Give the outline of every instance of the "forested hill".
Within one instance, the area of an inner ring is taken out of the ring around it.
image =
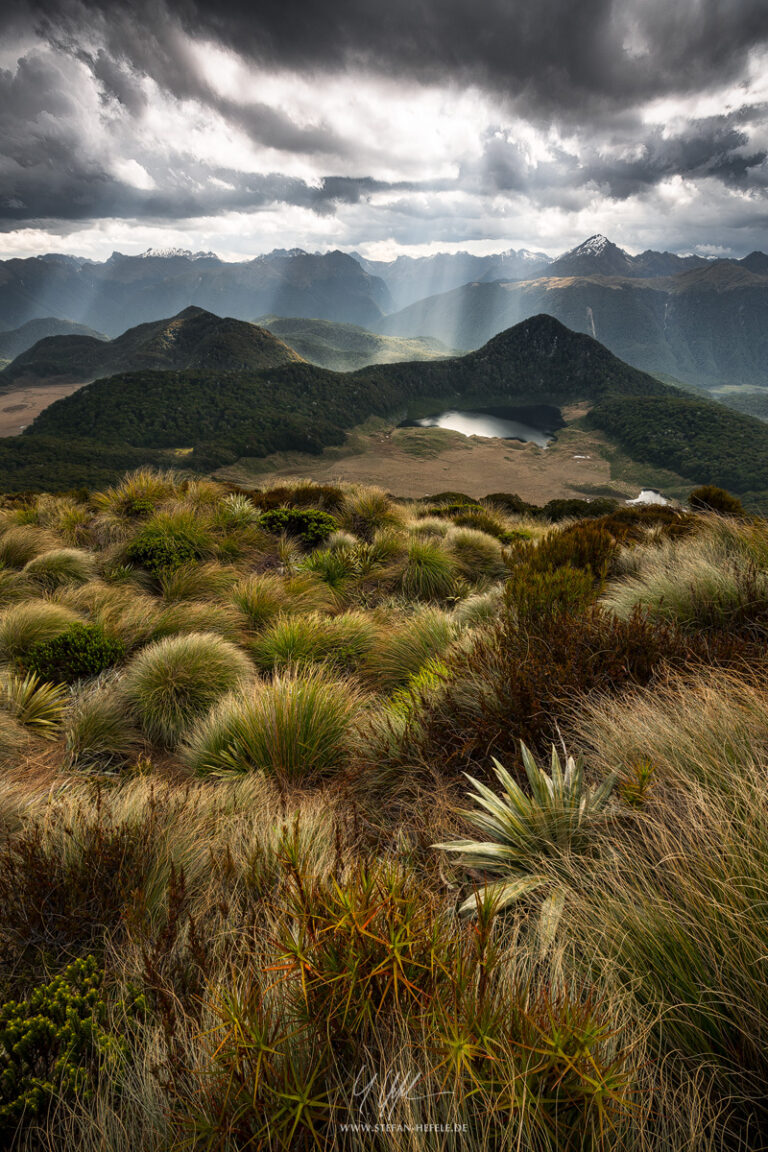
[[[97,381],[44,409],[25,434],[76,437],[155,448],[217,444],[239,454],[262,455],[285,447],[308,451],[344,439],[340,431],[373,415],[387,415],[416,397],[530,398],[552,401],[596,400],[607,395],[663,395],[672,389],[621,362],[592,338],[572,332],[552,318],[542,314],[497,337],[476,353],[441,361],[372,366],[350,374],[334,373],[302,362],[256,373],[132,372]]]
[[[41,383],[64,380],[78,382],[125,372],[145,370],[186,370],[202,374],[221,371],[257,371],[300,360],[300,356],[279,338],[256,324],[216,315],[196,307],[189,307],[174,317],[136,326],[110,341],[83,335],[64,335],[44,338],[17,357],[0,375],[0,387],[29,382]]]
[[[260,457],[282,449],[315,452],[344,441],[346,429],[373,415],[388,416],[404,410],[409,400],[544,402],[560,405],[584,401],[592,406],[592,421],[637,460],[674,468],[693,483],[708,481],[742,492],[768,489],[768,427],[759,421],[687,395],[623,363],[591,337],[571,331],[551,317],[540,314],[495,337],[479,351],[447,360],[374,366],[349,374],[330,372],[302,362],[250,373],[132,372],[97,381],[46,408],[21,437],[0,442],[0,477],[23,452],[27,481],[36,480],[29,462],[32,445],[45,437],[45,453],[50,456],[52,444],[71,441],[90,442],[99,456],[108,444],[145,450],[194,449],[184,462],[205,471],[243,456]]]

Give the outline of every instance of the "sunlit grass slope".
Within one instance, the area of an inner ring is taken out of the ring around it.
[[[288,483],[252,492],[145,469],[96,494],[2,498],[0,525],[0,1145],[29,1152],[256,1150],[627,1152],[747,1152],[766,1148],[768,993],[768,658],[768,525],[711,490],[690,508],[604,509],[553,524],[504,493],[479,504],[453,492],[410,504],[369,488]]]

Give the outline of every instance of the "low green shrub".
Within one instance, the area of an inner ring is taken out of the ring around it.
[[[106,1007],[102,992],[103,974],[93,956],[75,961],[49,983],[34,988],[24,1000],[9,1000],[0,1006],[0,1129],[8,1138],[22,1126],[43,1117],[53,1102],[61,1099],[87,1101],[93,1093],[93,1077],[101,1050],[106,1049],[110,1039],[105,1031]]]
[[[102,627],[97,624],[74,623],[53,639],[37,644],[30,649],[23,658],[24,665],[42,679],[58,683],[73,683],[78,680],[96,676],[106,669],[120,662],[125,657],[125,646],[120,640],[106,635]]]
[[[345,502],[345,492],[335,485],[325,485],[308,482],[294,485],[281,485],[261,491],[248,492],[247,495],[254,506],[265,511],[269,511],[281,508],[312,508],[334,513],[340,511]]]
[[[211,546],[210,537],[192,512],[181,512],[176,514],[160,513],[149,520],[126,548],[127,559],[157,577],[191,562],[202,559]]]
[[[498,492],[489,494],[484,497],[484,501],[489,504],[495,505],[505,512],[518,515],[535,515],[541,511],[539,507],[526,502],[516,494],[510,493]]]
[[[339,528],[338,522],[331,514],[315,509],[304,509],[280,508],[263,513],[258,524],[268,532],[275,534],[285,533],[298,539],[307,548],[314,548],[325,540]]]
[[[746,515],[744,507],[741,501],[730,493],[723,489],[713,485],[704,485],[691,490],[688,499],[688,504],[692,511],[708,511],[718,513],[722,515],[742,517]]]
[[[553,499],[545,504],[541,510],[542,517],[550,521],[555,522],[565,519],[592,519],[610,514],[618,508],[618,501],[606,498],[600,498],[592,500],[573,498]]]

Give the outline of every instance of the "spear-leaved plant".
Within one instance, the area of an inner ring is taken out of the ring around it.
[[[603,825],[617,776],[613,774],[592,790],[585,784],[582,760],[567,756],[564,768],[554,745],[549,773],[539,766],[528,748],[521,744],[521,754],[531,793],[526,793],[498,761],[493,760],[496,775],[502,788],[501,795],[469,775],[474,790],[469,794],[477,806],[462,813],[485,838],[436,844],[437,848],[461,854],[463,864],[496,878],[485,885],[485,895],[493,898],[497,909],[510,905],[538,890],[549,889],[542,911],[539,928],[546,939],[554,935],[564,900],[564,889],[553,877],[553,865],[566,856],[587,854],[593,849],[600,829]],[[477,898],[474,894],[462,904],[461,911],[466,913],[477,909]]]

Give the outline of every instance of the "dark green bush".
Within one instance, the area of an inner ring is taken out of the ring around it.
[[[512,611],[519,625],[533,625],[540,627],[545,620],[556,624],[557,619],[564,614],[573,614],[586,607],[595,597],[595,587],[592,573],[581,568],[568,566],[551,570],[539,570],[527,565],[521,565],[513,571],[504,589],[504,602],[507,609]]]
[[[79,679],[93,677],[122,660],[125,654],[124,645],[118,640],[106,636],[102,628],[98,625],[74,623],[54,639],[33,646],[24,659],[25,668],[36,673],[42,680],[57,683],[73,683]]]
[[[421,499],[421,503],[432,505],[469,505],[477,504],[477,499],[462,492],[454,491],[444,491]]]
[[[553,499],[543,506],[541,513],[545,519],[555,522],[569,518],[590,519],[610,514],[618,508],[617,500],[603,498],[592,500],[570,498],[568,499]]]
[[[458,515],[467,515],[471,513],[481,513],[485,510],[479,503],[469,499],[442,503],[429,504],[419,515],[425,517],[437,517],[452,518]]]
[[[713,511],[724,515],[739,516],[745,515],[745,510],[741,501],[726,490],[713,485],[703,485],[692,490],[688,498],[688,506],[695,511]]]
[[[541,541],[538,547],[526,552],[527,563],[539,572],[560,568],[581,569],[590,572],[594,578],[604,577],[618,552],[619,545],[613,534],[598,521],[589,521],[576,524],[562,530],[552,530]]]
[[[328,513],[315,509],[304,509],[282,508],[264,512],[260,518],[260,526],[274,534],[286,533],[299,539],[305,547],[314,548],[328,538],[338,527],[338,521]]]
[[[504,511],[515,514],[525,514],[534,515],[542,512],[540,507],[526,502],[516,494],[510,493],[499,492],[489,494],[484,498],[487,503],[492,503]]]
[[[342,489],[334,485],[304,484],[293,487],[284,485],[269,489],[263,492],[249,492],[248,494],[254,505],[266,511],[282,508],[314,508],[333,513],[340,511],[345,502],[345,496]]]
[[[51,1103],[62,1096],[86,1101],[91,1093],[91,1074],[100,1050],[108,1039],[104,1027],[106,1008],[100,992],[103,976],[93,956],[75,961],[49,983],[35,988],[26,999],[8,1001],[0,1006],[0,1132],[9,1136],[20,1124],[44,1115]]]
[[[198,541],[181,531],[169,531],[166,527],[155,529],[149,524],[128,547],[127,556],[130,561],[156,576],[172,571],[186,563],[200,559],[201,553]]]

